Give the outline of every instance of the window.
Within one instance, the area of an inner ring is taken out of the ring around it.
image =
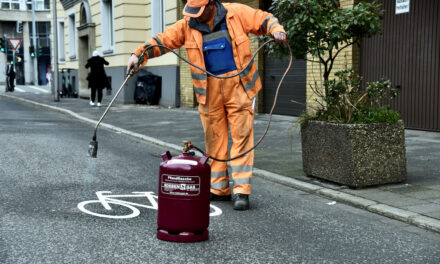
[[[51,23],[49,22],[36,22],[36,33],[37,31],[36,38],[37,46],[45,47],[49,47],[51,41],[50,37]],[[28,27],[30,41],[32,41],[34,36],[33,30],[31,22],[27,22],[29,23],[26,23]]]
[[[165,24],[164,20],[165,14],[164,0],[152,0],[151,10],[152,18],[151,16],[152,26],[152,35],[154,36],[159,33],[163,32],[165,28]]]
[[[64,30],[64,21],[60,20],[61,21],[58,21],[58,58],[59,62],[65,62],[65,42],[64,37],[65,39]]]
[[[76,59],[76,35],[75,18],[75,14],[73,13],[68,16],[69,38],[69,58],[72,59]]]
[[[20,9],[20,5],[19,0],[0,0],[1,5],[1,9],[9,9],[18,10]]]
[[[102,36],[103,54],[109,54],[113,53],[114,45],[114,39],[113,18],[113,7],[112,0],[102,0]]]
[[[80,25],[88,24],[87,23],[87,16],[86,9],[84,3],[83,3],[80,10]]]
[[[35,6],[35,10],[38,11],[50,10],[50,0],[34,0]],[[32,0],[27,0],[26,3],[28,10],[32,10]]]
[[[50,56],[50,41],[51,43],[50,34],[50,30],[51,30],[50,26],[50,22],[36,22],[36,28],[38,36],[37,42],[37,46],[42,47],[44,55]]]

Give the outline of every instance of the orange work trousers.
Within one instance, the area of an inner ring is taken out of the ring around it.
[[[253,103],[246,93],[242,84],[238,76],[227,79],[220,79],[213,77],[208,77],[208,86],[206,104],[199,104],[199,112],[205,135],[205,143],[208,154],[219,159],[228,159],[228,129],[229,127],[232,139],[232,144],[230,152],[230,157],[234,157],[244,152],[253,146],[253,122],[254,118]],[[228,163],[211,160],[211,192],[217,195],[229,195],[231,191],[229,184],[229,177],[231,173],[234,187],[232,193],[251,194],[251,181],[254,158],[254,150],[242,157],[230,162],[230,173],[227,170]],[[221,76],[230,76],[236,74],[236,70],[226,73]]]

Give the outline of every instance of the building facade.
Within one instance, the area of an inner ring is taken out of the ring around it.
[[[122,1],[100,0],[62,0],[57,5],[57,16],[59,69],[71,69],[72,81],[73,85],[78,88],[81,97],[89,97],[86,78],[88,72],[84,67],[93,50],[97,50],[110,64],[106,69],[107,73],[111,78],[113,88],[118,88],[125,78],[126,63],[132,51],[153,36],[182,18],[182,9],[187,1],[181,0],[126,0]],[[162,90],[161,105],[175,107],[181,106],[188,107],[196,107],[196,101],[188,65],[170,53],[160,57],[149,60],[146,70],[162,77]],[[275,113],[299,115],[305,107],[297,107],[291,100],[305,101],[305,61],[301,61],[293,67],[285,83],[291,86],[282,88],[277,107]],[[268,88],[259,93],[257,111],[262,112],[268,112],[272,104],[277,81],[287,65],[287,61],[282,62],[273,57],[268,57],[262,52],[255,58],[263,82]],[[127,103],[134,103],[134,89],[136,81],[136,77],[128,82],[118,100]],[[268,1],[254,0],[240,0],[228,2],[239,2],[255,8],[267,10],[270,5]],[[263,42],[256,37],[251,37],[251,47],[254,52]],[[187,57],[185,49],[181,48],[178,52],[182,57]],[[301,93],[301,99],[296,98]]]
[[[393,108],[400,111],[407,127],[417,129],[440,131],[439,54],[439,21],[440,5],[438,1],[379,0],[385,11],[383,22],[383,31],[375,37],[363,40],[362,45],[348,47],[340,53],[334,66],[333,73],[341,69],[351,67],[364,76],[366,81],[374,81],[383,76],[388,77],[401,92],[392,104]],[[57,2],[58,57],[59,69],[71,69],[72,82],[82,97],[89,97],[86,78],[89,71],[83,67],[96,49],[111,64],[106,69],[111,81],[113,88],[119,88],[125,78],[126,63],[132,51],[151,37],[182,18],[182,11],[186,0],[126,0],[122,1],[108,0],[62,0]],[[5,65],[7,60],[16,60],[17,83],[34,83],[32,75],[34,71],[30,50],[32,34],[30,4],[30,0],[0,0],[1,35],[14,38],[21,38],[23,41],[14,58],[10,49],[0,55],[0,67]],[[161,105],[176,107],[197,107],[189,69],[185,63],[170,53],[164,56],[150,60],[146,70],[162,77],[162,90]],[[274,113],[288,115],[299,116],[306,107],[292,101],[303,103],[311,110],[314,106],[314,95],[310,87],[320,80],[319,65],[303,60],[294,60],[294,64],[281,90]],[[258,112],[269,112],[273,101],[276,86],[287,64],[287,60],[280,60],[262,52],[255,58],[264,88],[258,95]],[[48,47],[55,44],[49,41],[51,34],[47,33],[52,13],[48,11],[49,0],[36,0],[37,46]],[[48,62],[49,54],[48,49],[37,57],[39,77],[38,83],[44,85]],[[133,103],[136,78],[132,78],[118,100],[126,103]],[[229,2],[239,2],[258,9],[268,10],[272,1],[254,0],[238,0]],[[351,8],[358,0],[341,0],[341,8]],[[251,48],[255,51],[262,42],[258,37],[251,37]],[[403,12],[397,11],[397,6],[408,3],[408,9]],[[187,52],[182,47],[178,52],[185,57]],[[4,81],[4,75],[0,75],[0,82]]]
[[[0,53],[0,69],[5,69],[7,61],[12,62],[15,66],[17,84],[33,84],[46,85],[46,74],[50,69],[50,17],[49,0],[34,0],[35,6],[35,28],[36,34],[33,33],[32,18],[32,0],[0,0],[0,37],[3,37],[5,41],[5,51]],[[18,43],[21,41],[15,52],[9,39],[13,39],[12,43]],[[0,73],[0,82],[5,83],[5,75]],[[35,46],[33,43],[33,38],[35,34]],[[36,63],[36,69],[34,68]]]
[[[162,31],[166,27],[176,22],[178,17],[178,1],[152,0],[126,0],[122,1],[108,0],[62,0],[57,2],[58,62],[59,70],[71,69],[71,83],[79,92],[80,97],[88,98],[90,94],[88,88],[87,77],[88,71],[85,67],[87,61],[95,50],[111,64],[105,67],[107,74],[111,81],[113,91],[120,87],[125,79],[126,65],[132,51],[152,36]],[[179,62],[171,53],[159,58],[150,60],[146,69],[154,74],[162,76],[162,86],[167,88],[162,90],[161,105],[176,107],[180,106],[179,75]],[[125,103],[133,103],[136,77],[129,80],[118,100]]]
[[[366,81],[376,81],[382,76],[388,77],[401,92],[392,104],[393,108],[400,111],[407,127],[417,129],[440,131],[439,54],[439,21],[440,5],[438,1],[379,0],[385,11],[383,22],[383,31],[375,37],[363,40],[360,46],[351,46],[342,51],[336,60],[333,72],[350,67],[364,76]],[[132,51],[151,37],[182,18],[182,11],[186,0],[126,0],[122,1],[108,0],[61,0],[57,4],[58,15],[57,26],[59,34],[58,43],[60,69],[71,68],[73,77],[82,97],[88,97],[85,63],[94,50],[98,50],[105,59],[111,63],[106,69],[114,88],[118,88],[125,78],[126,63]],[[297,116],[305,109],[313,109],[315,96],[310,87],[321,80],[319,65],[305,60],[294,60],[294,64],[280,92],[274,113]],[[189,67],[170,53],[164,56],[150,60],[146,69],[155,74],[162,76],[162,92],[161,105],[176,107],[197,107]],[[287,60],[280,60],[262,52],[255,59],[265,88],[258,94],[258,112],[269,112],[273,102],[276,86],[287,64]],[[239,2],[258,9],[268,10],[272,1],[252,0],[238,0],[229,2]],[[119,100],[128,103],[133,103],[135,77],[128,84]],[[251,37],[251,47],[254,51],[263,42],[258,37]],[[341,8],[351,8],[358,0],[341,0]],[[396,11],[397,6],[408,3],[408,9],[404,12]],[[182,47],[178,52],[185,57],[187,52]],[[15,0],[1,0],[11,3]],[[26,48],[23,55],[26,62]]]

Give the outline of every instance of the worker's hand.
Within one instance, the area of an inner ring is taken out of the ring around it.
[[[138,65],[139,61],[138,57],[134,54],[132,54],[128,61],[126,74],[129,75],[132,68],[134,68],[134,74],[138,72],[139,70],[139,69]]]
[[[278,43],[287,44],[287,37],[286,33],[279,31],[278,32],[274,32],[273,36],[274,40]]]

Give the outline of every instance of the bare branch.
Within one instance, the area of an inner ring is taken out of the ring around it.
[[[348,42],[347,45],[346,45],[338,50],[334,56],[333,60],[334,62],[334,60],[342,50],[354,44],[352,43],[354,42]]]

